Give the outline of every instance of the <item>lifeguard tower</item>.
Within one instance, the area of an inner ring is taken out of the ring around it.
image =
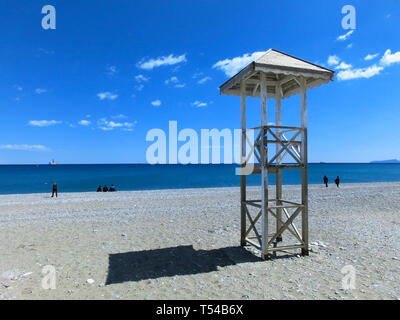
[[[241,246],[251,245],[260,250],[262,259],[268,259],[273,252],[300,249],[303,256],[308,254],[309,250],[308,229],[308,172],[307,149],[307,90],[311,89],[334,80],[334,71],[325,68],[276,50],[270,49],[263,55],[251,63],[230,79],[220,86],[220,94],[241,96],[241,166],[238,170],[241,176]],[[297,127],[283,126],[281,120],[281,100],[300,93],[301,125]],[[288,169],[301,170],[301,194],[298,201],[284,200],[282,186],[282,171]],[[261,126],[246,130],[246,100],[248,96],[261,98]],[[250,174],[261,174],[261,199],[248,199],[246,192],[246,176]],[[275,125],[269,125],[267,121],[267,99],[275,99],[276,108]],[[276,175],[276,189],[274,199],[268,196],[268,177],[271,173]],[[250,130],[254,131],[254,141],[250,140],[247,134]],[[301,220],[299,230],[295,224],[296,220]],[[249,155],[245,147],[248,143],[250,147]],[[256,163],[250,163],[250,158],[254,158]]]

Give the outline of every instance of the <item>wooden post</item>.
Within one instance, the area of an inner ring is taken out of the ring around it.
[[[302,182],[302,202],[303,206],[302,215],[302,237],[304,244],[302,251],[302,255],[304,256],[309,254],[308,225],[308,168],[307,145],[307,108],[306,81],[302,76],[300,79],[301,109],[301,126],[303,130],[301,141],[301,155],[303,166],[301,170]]]
[[[241,138],[241,168],[244,168],[246,165],[245,161],[246,157],[246,99],[245,84],[242,80],[240,85],[241,101],[241,131],[242,129]],[[245,204],[246,198],[246,177],[242,171],[240,176],[241,186],[240,190],[241,194],[241,237],[240,241],[242,247],[246,245],[245,235],[246,231],[246,202]]]
[[[277,205],[280,206],[282,205],[282,169],[277,167],[276,174],[276,193]],[[276,99],[275,97],[276,103],[276,126],[282,126],[281,117],[281,89],[279,85],[276,88]],[[281,228],[282,209],[278,207],[277,212],[277,218],[276,229],[277,231]],[[276,145],[276,153],[280,152],[281,146],[278,142]],[[277,159],[276,163],[279,165],[282,163],[282,158],[280,155]],[[277,138],[282,139],[280,129],[277,129]],[[278,235],[277,239],[278,243],[282,241],[282,235]]]
[[[265,126],[267,125],[267,86],[266,77],[265,73],[261,73],[260,93],[261,105],[261,115],[262,137],[261,160],[262,160],[261,167],[262,191],[261,212],[262,216],[261,225],[262,230],[261,243],[261,255],[262,259],[268,259],[268,250],[267,246],[268,242],[268,169],[266,165],[268,160],[268,149],[266,149],[267,143],[267,134]]]

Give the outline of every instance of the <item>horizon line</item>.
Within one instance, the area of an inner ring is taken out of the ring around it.
[[[150,164],[146,162],[125,162],[117,163],[106,162],[102,163],[58,163],[54,165],[47,163],[0,163],[0,166],[13,165],[31,165],[35,166],[39,165],[44,166],[49,166],[72,165],[135,165],[139,164],[150,165],[241,165],[237,163],[222,163],[218,164],[208,163],[205,164],[201,163],[194,163],[184,164],[178,163],[174,164],[170,163],[160,164],[159,163],[155,164]],[[391,163],[385,161],[394,161],[392,160],[373,161],[363,162],[330,162],[326,161],[312,162],[308,162],[308,164],[396,164],[395,162]],[[400,162],[396,163],[400,165]]]

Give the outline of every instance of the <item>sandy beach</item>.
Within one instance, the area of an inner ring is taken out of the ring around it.
[[[310,185],[309,193],[310,256],[282,255],[265,262],[251,251],[239,247],[240,219],[239,188],[192,189],[103,193],[60,193],[57,199],[52,199],[49,194],[0,195],[0,299],[400,299],[400,183],[376,183],[372,184],[347,184],[338,189],[332,185],[327,189],[321,185]],[[42,268],[48,265],[54,266],[56,273],[56,288],[48,291],[42,288]],[[352,265],[356,272],[356,288],[348,291],[342,288],[342,267]],[[290,200],[298,196],[298,186],[285,187],[285,197]],[[259,198],[259,188],[251,187],[247,195],[254,199]]]

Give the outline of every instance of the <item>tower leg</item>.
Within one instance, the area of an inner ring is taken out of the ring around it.
[[[301,170],[302,188],[302,202],[303,206],[302,215],[302,238],[304,245],[302,249],[302,255],[305,256],[309,254],[309,248],[308,225],[308,165],[307,142],[307,108],[306,81],[304,78],[300,78],[301,90],[300,89],[301,97],[301,126],[303,131],[301,138],[301,157],[303,165]]]
[[[282,93],[280,85],[276,87],[276,99],[275,97],[276,105],[276,125],[281,127],[281,105]],[[277,205],[282,205],[282,170],[277,167],[276,176],[276,193]],[[276,212],[277,214],[276,228],[277,232],[281,228],[282,210],[281,208],[278,208]],[[277,137],[282,141],[281,129],[277,129]],[[279,153],[281,149],[281,146],[278,142],[276,145],[276,153]],[[278,165],[282,163],[282,157],[280,156],[275,160]],[[282,242],[282,234],[279,234],[275,241]]]
[[[268,193],[268,169],[267,165],[268,161],[267,135],[267,131],[266,127],[267,123],[267,88],[266,77],[265,73],[261,73],[260,77],[261,77],[260,89],[261,107],[262,143],[260,153],[261,151],[261,185],[262,192],[261,213],[262,217],[261,222],[262,234],[261,239],[261,243],[262,259],[267,259],[268,257]]]
[[[302,249],[302,255],[304,256],[308,256],[309,254],[309,249],[308,228],[308,180],[307,165],[306,163],[303,169],[302,167],[302,203],[304,206],[302,210],[302,239],[304,243],[304,247]]]
[[[281,198],[282,200],[282,171],[281,169],[277,169],[276,176],[276,193],[277,205],[282,205]],[[277,218],[276,227],[277,233],[280,228],[281,228],[282,210],[283,209],[279,208],[277,210]],[[281,242],[282,240],[282,236],[281,234],[276,238],[277,242]]]
[[[246,197],[246,176],[242,175],[241,176],[241,237],[240,242],[242,247],[246,245],[245,235],[246,231],[246,207],[245,209],[246,203],[245,205]]]
[[[241,136],[241,164],[242,168],[246,166],[245,160],[246,158],[246,100],[245,83],[242,81],[240,85],[241,95],[241,127],[242,131]],[[246,197],[246,177],[242,171],[241,173],[240,179],[241,181],[241,186],[240,190],[241,192],[241,237],[240,241],[242,247],[246,245],[245,232],[246,234],[246,203],[245,205]]]

